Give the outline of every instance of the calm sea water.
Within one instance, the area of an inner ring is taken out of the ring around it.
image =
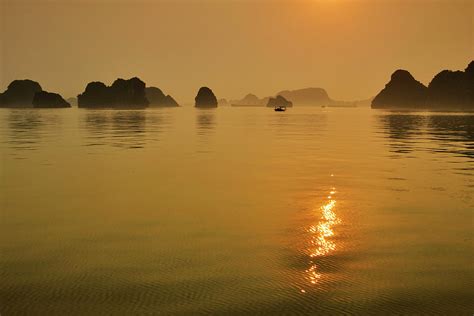
[[[295,107],[281,114],[265,108],[224,107],[208,110],[186,107],[169,109],[127,110],[0,110],[0,206],[1,210],[0,307],[1,315],[28,314],[279,314],[350,314],[427,313],[471,315],[473,311],[474,114],[387,112],[365,109]]]

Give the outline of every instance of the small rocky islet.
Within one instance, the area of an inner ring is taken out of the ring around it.
[[[44,91],[39,83],[35,81],[27,79],[22,80],[15,80],[11,82],[3,93],[0,93],[0,107],[9,108],[67,108],[71,105],[58,94]]]
[[[207,87],[201,87],[198,92],[195,98],[195,107],[202,108],[209,108],[216,107],[218,106],[218,102],[216,97],[211,89]]]

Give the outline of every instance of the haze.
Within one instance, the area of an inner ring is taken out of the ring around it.
[[[66,97],[75,96],[82,91],[88,82],[98,80],[110,84],[118,77],[128,78],[137,75],[150,86],[157,86],[175,97],[181,103],[191,102],[200,86],[211,86],[218,98],[239,98],[250,92],[261,96],[272,95],[280,90],[308,87],[324,87],[333,99],[352,100],[370,98],[381,89],[396,68],[405,68],[425,84],[441,69],[464,69],[473,56],[474,2],[470,1],[253,1],[22,1],[0,0],[1,36],[0,90],[4,90],[13,79],[29,78],[41,82],[44,89],[57,91]]]

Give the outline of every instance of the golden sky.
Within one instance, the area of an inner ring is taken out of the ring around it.
[[[29,78],[40,82],[44,89],[60,93],[65,97],[75,96],[83,91],[89,81],[102,81],[109,85],[116,77],[128,78],[137,75],[150,86],[158,86],[182,103],[191,102],[200,86],[207,85],[213,89],[218,98],[240,98],[251,91],[261,97],[273,94],[281,90],[309,87],[324,87],[333,99],[364,99],[375,95],[384,85],[392,72],[398,68],[407,69],[419,80],[426,84],[441,69],[464,69],[474,57],[474,0],[345,0],[280,1],[262,0],[245,1],[209,0],[144,1],[80,0],[61,1],[27,0],[0,0],[0,35],[1,39],[0,90],[4,90],[11,80]]]

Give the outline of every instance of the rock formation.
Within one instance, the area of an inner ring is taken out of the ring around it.
[[[175,99],[169,95],[166,95],[165,102],[164,101],[164,106],[178,107],[179,105]]]
[[[169,95],[165,95],[159,88],[153,87],[147,87],[146,89],[145,87],[146,98],[148,99],[149,103],[150,106],[165,107],[176,107],[180,105]]]
[[[474,61],[471,61],[466,69],[465,68],[466,79],[468,82],[468,87],[467,91],[468,97],[470,101],[471,106],[473,106],[474,102]]]
[[[0,107],[32,107],[32,104],[35,93],[42,91],[42,89],[39,83],[31,80],[25,79],[27,80],[15,80],[10,83],[6,91],[0,94]]]
[[[428,91],[427,106],[435,108],[470,108],[474,109],[473,88],[474,90],[474,61],[471,61],[465,71],[457,71],[443,70],[434,77],[428,86]]]
[[[333,102],[329,97],[327,93],[324,89],[320,88],[303,88],[305,89],[289,90],[285,90],[277,93],[276,95],[279,95],[287,100],[291,100],[292,105],[327,105]],[[239,100],[231,100],[232,105],[257,105],[266,106],[272,97],[265,97],[261,99],[255,95],[250,93],[246,95],[243,99]]]
[[[52,93],[44,91],[38,91],[34,96],[33,101],[32,103],[35,108],[66,108],[70,107],[70,104],[63,99],[60,95],[56,93]]]
[[[87,84],[85,91],[81,94],[77,96],[78,102],[78,107],[101,107],[112,106],[110,96],[109,89],[104,83],[100,82],[91,82]]]
[[[71,97],[65,100],[72,106],[77,106],[77,102],[78,102],[76,97]]]
[[[223,98],[221,99],[219,99],[218,102],[218,106],[225,106],[229,105],[229,101],[228,103],[227,99]]]
[[[198,92],[197,96],[195,98],[195,106],[198,107],[217,107],[218,103],[216,97],[210,88],[206,87],[201,87]]]
[[[276,98],[269,98],[267,105],[267,107],[283,106],[288,107],[292,107],[293,105],[294,104],[290,101],[279,95],[277,95]]]
[[[379,94],[372,100],[372,108],[393,108],[438,109],[446,110],[455,109],[474,109],[474,61],[471,61],[464,71],[459,71],[443,70],[434,77],[427,87],[414,79],[408,71],[402,70],[398,70],[392,74],[391,80]]]
[[[396,70],[391,76],[391,80],[380,93],[376,95],[372,102],[372,108],[390,108],[394,107],[405,108],[421,108],[425,106],[427,95],[427,88],[421,83],[415,80],[413,76],[407,70]]]
[[[135,77],[128,80],[120,79],[115,80],[110,88],[112,96],[112,101],[115,106],[127,106],[146,107],[149,103],[146,98],[145,87],[145,83],[138,78]]]
[[[250,106],[254,105],[252,106],[258,105],[265,106],[267,101],[268,101],[268,98],[260,99],[255,95],[250,93],[251,94],[247,94],[243,99],[239,100],[232,100],[231,102],[233,105]]]
[[[142,108],[148,106],[148,101],[145,94],[145,83],[138,78],[136,77],[127,80],[121,79],[115,80],[112,86],[108,87],[102,82],[92,82],[87,85],[85,90],[82,94],[78,95],[78,106],[81,107],[102,108],[107,107],[125,107]]]
[[[285,90],[276,94],[282,96],[288,100],[292,101],[294,105],[314,105],[318,106],[323,105],[328,105],[331,101],[327,93],[324,89],[320,88],[303,88],[305,89],[291,90]]]

